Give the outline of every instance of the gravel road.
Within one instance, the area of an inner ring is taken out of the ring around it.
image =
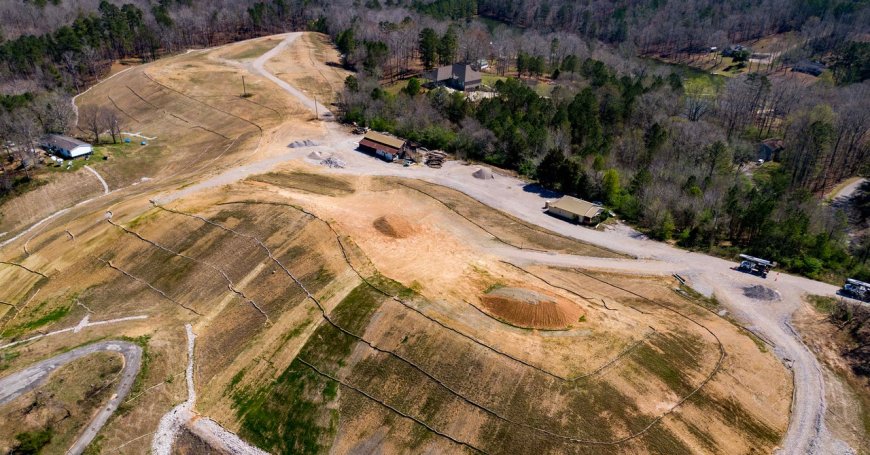
[[[100,409],[67,452],[67,454],[78,455],[84,451],[130,391],[141,366],[142,349],[138,345],[122,341],[102,341],[74,349],[51,358],[37,363],[23,370],[0,379],[0,405],[6,404],[19,396],[40,386],[53,371],[70,362],[96,352],[117,352],[122,354],[124,358],[124,365],[117,388],[105,406]]]

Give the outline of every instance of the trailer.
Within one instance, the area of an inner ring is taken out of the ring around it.
[[[739,256],[742,260],[740,264],[737,268],[737,270],[742,272],[756,275],[765,279],[770,270],[776,266],[776,263],[774,262],[744,254],[740,254]]]
[[[870,302],[870,283],[860,281],[852,278],[848,278],[845,283],[842,289],[838,291],[840,295],[858,300],[866,302]]]

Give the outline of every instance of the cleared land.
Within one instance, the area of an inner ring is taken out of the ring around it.
[[[571,238],[491,207],[460,191],[417,179],[335,172],[294,159],[312,151],[286,148],[291,142],[315,139],[322,149],[352,150],[353,138],[327,123],[311,121],[310,112],[247,65],[279,44],[271,37],[207,51],[197,51],[128,70],[91,89],[81,101],[118,103],[143,134],[156,138],[147,177],[123,159],[97,169],[115,191],[74,208],[3,248],[0,259],[32,269],[0,265],[0,277],[10,282],[2,341],[24,339],[40,331],[75,326],[86,314],[97,320],[144,314],[149,318],[41,339],[0,352],[4,376],[74,346],[109,336],[130,336],[144,348],[142,368],[130,394],[91,447],[102,453],[146,453],[161,416],[187,398],[185,322],[197,334],[193,378],[198,391],[195,409],[259,448],[277,453],[351,452],[616,453],[724,453],[773,452],[786,430],[792,397],[791,376],[768,348],[706,307],[710,303],[675,292],[676,281],[662,276],[622,275],[582,268],[552,267],[528,261],[510,261],[524,253],[617,262],[631,259],[613,249]],[[283,41],[293,59],[282,57],[266,66],[296,64],[295,71],[340,81],[341,75],[324,71],[337,55],[315,35]],[[199,452],[208,441],[184,432],[175,447],[182,452]],[[242,74],[253,97],[238,97]],[[287,82],[305,85],[288,72]],[[371,158],[348,158],[351,165]]]

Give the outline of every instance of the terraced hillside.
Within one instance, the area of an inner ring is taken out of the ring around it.
[[[312,138],[328,147],[345,147],[350,139],[330,140],[336,126],[313,121],[309,112],[251,72],[248,63],[277,43],[267,38],[245,45],[183,55],[130,70],[94,87],[79,102],[116,103],[144,134],[155,136],[154,155],[119,157],[98,168],[116,191],[70,209],[4,246],[0,253],[0,301],[0,375],[12,374],[35,362],[101,339],[125,339],[144,348],[142,364],[132,390],[89,448],[96,453],[149,453],[160,418],[192,394],[184,378],[192,332],[196,335],[192,381],[196,396],[194,413],[212,419],[256,447],[273,453],[442,452],[523,453],[772,453],[786,431],[792,394],[791,378],[766,344],[712,311],[713,302],[697,299],[668,275],[627,275],[565,264],[580,260],[633,261],[626,255],[556,233],[490,207],[457,190],[416,179],[334,172],[286,152],[290,141]],[[210,444],[183,424],[174,449],[193,454]],[[103,370],[84,372],[75,364],[54,379],[74,382],[100,371],[112,372],[115,365],[101,356]],[[0,407],[0,412],[24,418],[33,396],[23,395]],[[256,94],[248,99],[231,95],[242,73]],[[2,448],[17,444],[9,419],[0,424]],[[85,413],[105,395],[95,394],[75,414]],[[32,432],[48,426],[47,420],[34,421]],[[293,45],[318,46],[310,39]]]

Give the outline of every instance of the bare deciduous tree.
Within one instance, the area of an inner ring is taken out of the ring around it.
[[[99,144],[100,140],[100,133],[104,130],[103,117],[101,114],[101,110],[98,106],[91,104],[90,104],[79,107],[78,128],[82,131],[91,134],[93,138],[94,144]]]

